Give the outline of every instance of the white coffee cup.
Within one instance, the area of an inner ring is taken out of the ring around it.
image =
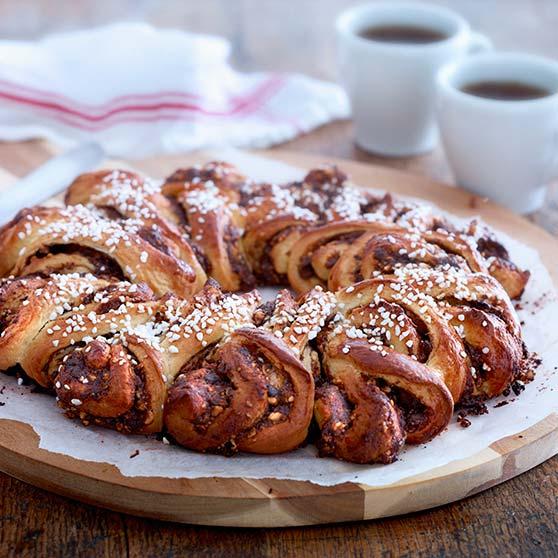
[[[489,40],[483,36],[471,31],[469,24],[459,15],[447,9],[427,4],[383,2],[358,6],[341,14],[337,20],[338,54],[340,78],[348,93],[351,103],[355,127],[356,143],[365,150],[392,156],[404,156],[427,152],[435,147],[438,137],[435,119],[435,77],[441,67],[470,53],[489,49],[491,45]],[[439,32],[448,38],[427,44],[384,42],[367,39],[358,35],[365,28],[387,26],[413,26]]]
[[[438,76],[438,117],[444,148],[458,184],[473,192],[490,198],[519,213],[529,213],[540,207],[544,200],[546,185],[557,169],[558,143],[558,62],[532,55],[509,53],[486,53],[442,68]],[[520,83],[537,87],[549,92],[548,96],[530,100],[501,100],[479,97],[461,90],[466,86],[487,81]]]

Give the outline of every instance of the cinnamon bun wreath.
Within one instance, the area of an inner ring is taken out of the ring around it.
[[[22,211],[0,231],[0,370],[17,368],[50,393],[69,417],[126,433],[160,433],[191,450],[229,454],[239,451],[266,454],[290,451],[312,440],[322,454],[357,463],[391,463],[405,443],[422,444],[444,431],[456,409],[482,409],[485,401],[533,379],[533,362],[522,341],[520,325],[510,299],[520,298],[530,274],[512,263],[505,248],[486,227],[475,221],[461,228],[422,205],[374,194],[351,185],[337,167],[311,170],[302,181],[282,184],[253,182],[227,163],[214,162],[176,171],[161,184],[125,170],[108,170],[81,175],[68,187],[64,207],[35,207]],[[284,286],[273,302],[263,302],[254,286]]]

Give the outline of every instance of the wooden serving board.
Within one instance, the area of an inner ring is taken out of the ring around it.
[[[0,420],[0,470],[44,489],[89,503],[132,514],[166,520],[198,524],[251,527],[273,527],[316,524],[369,519],[421,510],[458,500],[489,488],[532,468],[558,453],[558,414],[550,411],[547,417],[523,432],[499,440],[474,456],[431,470],[427,473],[379,488],[350,483],[329,487],[296,481],[205,478],[192,480],[155,477],[125,477],[113,465],[79,460],[38,448],[38,437],[29,425],[10,420]],[[350,174],[356,183],[384,188],[395,193],[424,198],[459,216],[479,215],[488,223],[537,249],[558,286],[558,244],[553,237],[517,215],[456,188],[434,182],[426,178],[384,168],[347,161],[333,161]],[[133,163],[132,167],[156,176],[163,176],[179,166],[207,160],[207,154],[192,154],[187,156],[159,158]],[[303,168],[310,168],[325,162],[318,157],[271,150],[263,155]],[[10,186],[17,178],[0,167],[0,190]]]

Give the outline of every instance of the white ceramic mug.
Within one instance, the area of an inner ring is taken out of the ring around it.
[[[507,53],[486,53],[443,68],[438,75],[438,117],[444,148],[458,184],[477,194],[488,197],[519,213],[528,213],[540,207],[544,200],[546,185],[557,169],[558,143],[558,62],[532,55]],[[548,96],[530,100],[498,100],[480,97],[461,91],[464,86],[484,82],[513,82],[534,86],[549,92]]]
[[[358,6],[341,14],[337,20],[338,54],[340,78],[349,95],[355,127],[356,143],[365,150],[392,156],[405,156],[426,152],[434,148],[438,138],[435,120],[435,77],[441,67],[470,53],[490,49],[491,45],[487,38],[471,31],[469,24],[459,15],[447,9],[427,4],[383,2]],[[447,38],[426,44],[384,42],[367,39],[358,35],[365,28],[387,26],[414,26],[442,33]]]

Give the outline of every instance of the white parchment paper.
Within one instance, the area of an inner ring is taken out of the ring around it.
[[[232,458],[194,453],[179,447],[164,444],[151,437],[123,435],[96,427],[84,427],[78,422],[67,419],[57,407],[52,396],[32,392],[30,387],[18,385],[14,377],[0,376],[0,386],[5,386],[0,396],[0,418],[17,420],[31,425],[40,438],[39,446],[49,451],[65,454],[79,459],[114,464],[125,476],[154,476],[175,478],[224,477],[273,478],[309,481],[322,485],[331,485],[351,481],[376,486],[386,485],[475,454],[500,438],[519,432],[539,421],[552,411],[558,411],[558,374],[555,369],[558,364],[558,299],[549,275],[535,250],[501,234],[502,240],[520,267],[531,269],[532,275],[521,303],[519,314],[524,323],[524,336],[529,349],[536,352],[544,359],[535,379],[519,397],[509,396],[510,404],[494,409],[498,400],[488,402],[489,414],[471,418],[471,427],[464,429],[453,421],[446,432],[424,446],[406,446],[395,464],[368,466],[349,464],[333,459],[317,459],[315,447],[309,446],[285,455],[263,456],[239,455]],[[257,179],[281,181],[301,177],[305,171],[240,152],[215,153],[214,158],[223,158],[238,165],[243,171]]]

